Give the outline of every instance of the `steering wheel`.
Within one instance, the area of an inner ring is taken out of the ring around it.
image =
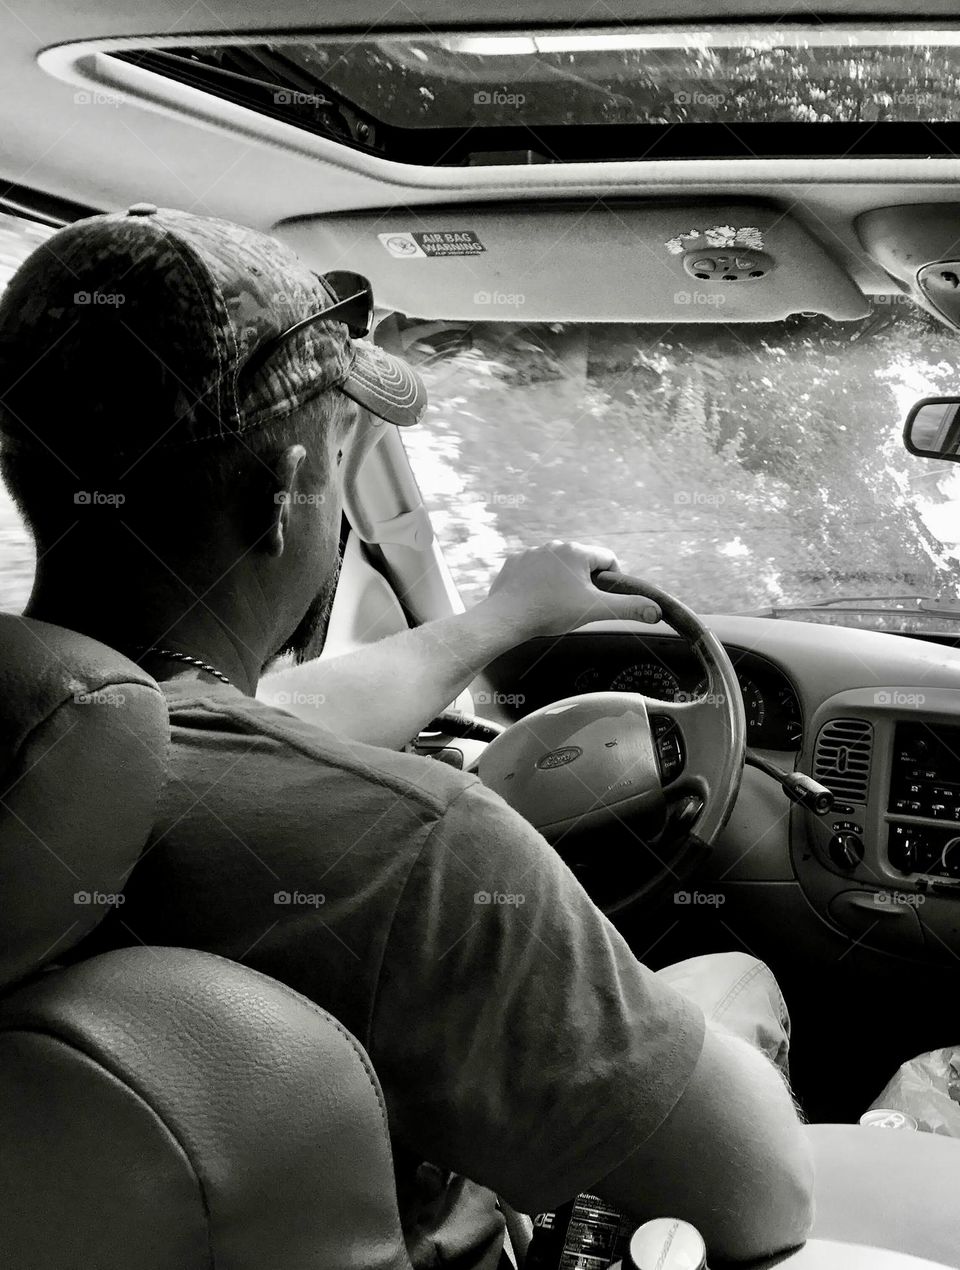
[[[490,742],[478,761],[478,775],[565,855],[588,834],[591,858],[603,868],[604,836],[617,843],[609,864],[620,872],[631,856],[644,858],[643,878],[630,883],[629,892],[601,905],[609,915],[650,902],[686,880],[707,853],[728,819],[739,791],[745,756],[746,728],[744,705],[735,671],[721,643],[690,608],[660,588],[627,575],[605,572],[593,579],[603,590],[644,596],[659,604],[664,620],[687,642],[706,672],[706,688],[701,696],[668,702],[629,692],[596,692],[567,697],[539,709],[512,724]]]

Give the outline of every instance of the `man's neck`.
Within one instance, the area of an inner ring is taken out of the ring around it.
[[[142,664],[155,678],[167,678],[190,664],[156,655],[159,649],[183,653],[214,668],[247,696],[254,696],[261,670],[270,653],[243,626],[236,614],[226,614],[195,600],[177,614],[177,609],[148,601],[131,588],[122,594],[122,608],[113,604],[101,594],[82,595],[37,583],[23,615],[68,628],[103,642]]]

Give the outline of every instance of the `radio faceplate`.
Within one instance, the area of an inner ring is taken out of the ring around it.
[[[889,816],[887,855],[892,867],[907,876],[916,874],[945,879],[960,880],[960,726],[909,721],[897,723],[895,728],[887,805]],[[917,824],[913,819],[943,821],[944,825]]]
[[[960,833],[960,726],[909,721],[897,723],[895,729],[888,802],[888,812],[941,820],[956,824]]]

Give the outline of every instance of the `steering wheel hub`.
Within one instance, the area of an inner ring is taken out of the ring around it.
[[[523,718],[493,741],[481,757],[478,770],[481,780],[499,793],[550,841],[555,841],[571,830],[600,826],[612,813],[629,820],[640,818],[651,823],[662,819],[666,808],[646,699],[631,693],[604,692],[568,698],[551,704]]]

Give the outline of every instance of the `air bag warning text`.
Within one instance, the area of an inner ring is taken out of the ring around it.
[[[378,238],[388,253],[397,258],[414,257],[461,256],[474,256],[486,251],[473,231],[416,231],[418,232],[378,233]]]

